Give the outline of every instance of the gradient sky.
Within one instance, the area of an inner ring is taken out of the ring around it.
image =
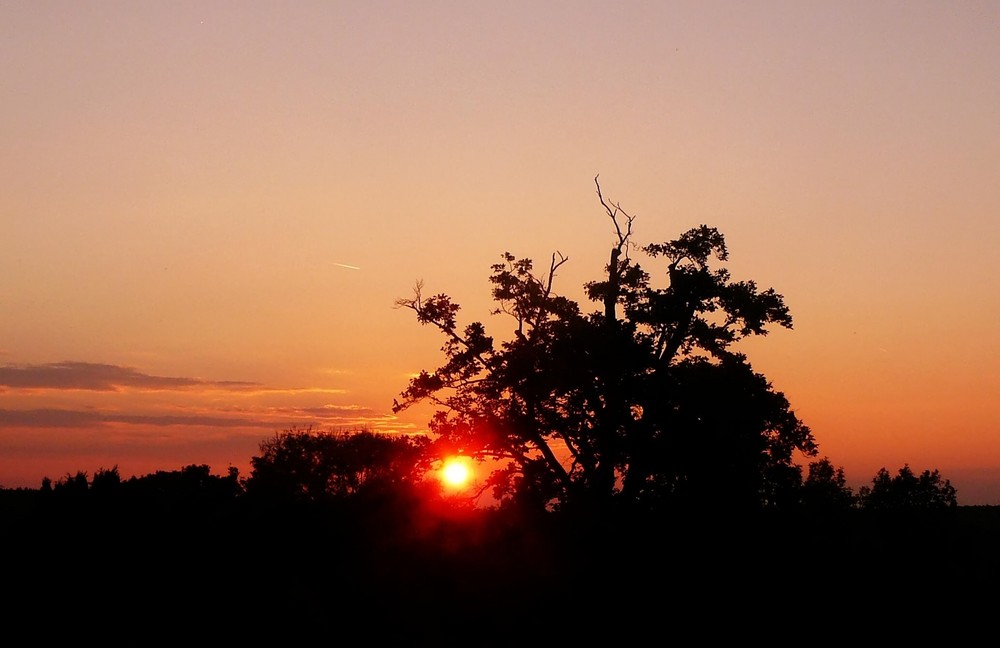
[[[570,297],[599,275],[614,237],[593,186],[634,216],[637,243],[664,242],[703,222],[726,234],[734,279],[751,279],[784,295],[796,325],[744,346],[753,364],[783,393],[854,487],[869,483],[879,468],[937,469],[957,487],[960,504],[1000,504],[1000,177],[1000,4],[994,1],[664,2],[103,2],[14,0],[0,3],[0,446],[0,487],[38,487],[42,478],[117,466],[124,477],[206,463],[218,474],[235,465],[244,475],[262,440],[293,426],[418,431],[429,412],[390,413],[392,402],[415,371],[437,367],[442,339],[392,304],[422,278],[427,293],[446,292],[500,336],[511,324],[489,314],[489,268],[504,250],[545,263],[554,250],[568,256],[555,288]]]

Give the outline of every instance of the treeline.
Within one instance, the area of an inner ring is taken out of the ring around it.
[[[435,477],[434,447],[426,438],[325,431],[287,430],[263,441],[246,477],[232,469],[220,476],[201,464],[124,479],[115,467],[44,481],[39,489],[3,489],[2,547],[14,566],[6,587],[18,596],[5,608],[14,622],[45,610],[73,628],[96,623],[113,632],[156,630],[157,638],[125,645],[151,645],[192,640],[261,640],[266,634],[293,646],[317,637],[496,646],[520,645],[522,640],[582,641],[594,633],[612,632],[625,643],[702,629],[704,614],[723,615],[733,624],[715,632],[764,636],[754,620],[784,609],[783,626],[883,622],[869,617],[880,608],[855,605],[859,593],[884,591],[935,600],[935,614],[943,619],[960,597],[936,600],[936,592],[976,592],[1000,574],[992,548],[1000,533],[1000,521],[992,511],[957,506],[953,487],[936,472],[880,471],[869,487],[852,494],[839,471],[823,460],[811,465],[792,507],[741,511],[687,507],[639,511],[630,508],[542,510],[511,498],[487,507],[448,493]],[[805,596],[809,611],[795,612]]]
[[[345,504],[386,505],[393,502],[465,509],[483,505],[486,487],[465,495],[446,494],[434,475],[434,465],[440,458],[428,438],[420,436],[392,436],[366,431],[316,431],[311,428],[286,430],[260,443],[260,454],[251,458],[251,474],[242,477],[234,467],[224,475],[213,474],[209,465],[189,465],[174,471],[163,471],[122,479],[117,467],[97,469],[92,476],[82,470],[54,481],[45,476],[39,489],[2,489],[9,508],[19,499],[21,508],[48,505],[64,508],[92,504],[128,506],[140,510],[203,510],[242,502],[262,507]],[[773,493],[762,510],[832,512],[859,509],[882,511],[944,510],[958,506],[957,489],[935,469],[916,473],[906,464],[893,474],[883,467],[869,484],[854,492],[846,483],[845,471],[824,458],[810,463],[804,479],[799,471],[786,480],[785,492]],[[524,505],[521,499],[494,499],[485,508],[516,508]],[[691,503],[676,499],[663,509],[692,509]]]

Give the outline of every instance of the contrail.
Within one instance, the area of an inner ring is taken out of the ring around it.
[[[356,266],[335,262],[333,262],[333,266],[334,265],[345,268],[355,270],[360,270],[361,268]]]

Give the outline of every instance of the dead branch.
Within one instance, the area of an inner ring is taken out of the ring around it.
[[[627,259],[628,257],[628,245],[629,239],[632,233],[632,224],[635,217],[629,214],[616,203],[610,204],[606,201],[602,193],[599,183],[599,173],[595,178],[596,191],[599,198],[600,202],[613,222],[618,239],[617,248],[619,255],[624,251]],[[624,233],[618,218],[619,214],[625,217],[626,221]]]

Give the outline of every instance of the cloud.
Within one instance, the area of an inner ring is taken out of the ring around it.
[[[339,395],[348,393],[346,389],[336,388],[301,387],[291,388],[252,387],[237,390],[242,394],[253,395],[267,394],[270,395],[278,395],[285,394],[290,395],[313,394],[328,394]]]
[[[0,409],[0,428],[62,429],[105,428],[116,426],[160,428],[173,426],[227,428],[259,428],[282,429],[305,424],[318,424],[339,427],[382,427],[395,422],[395,417],[382,414],[369,407],[353,404],[296,404],[300,399],[345,394],[347,390],[319,387],[275,387],[253,382],[229,381],[208,381],[192,377],[151,375],[133,367],[101,363],[65,361],[56,363],[0,365],[0,390],[48,399],[56,393],[77,392],[76,401],[85,393],[109,395],[118,400],[113,408],[68,405],[61,396],[60,402],[36,402],[22,409]],[[166,407],[132,399],[136,392],[168,392],[168,399],[180,401]]]
[[[145,390],[180,390],[192,388],[212,388],[230,391],[242,391],[258,389],[259,383],[232,381],[206,381],[194,378],[180,377],[156,376],[143,373],[133,368],[108,364],[64,361],[59,363],[14,365],[0,366],[0,386],[16,389],[44,389],[67,390],[114,391],[129,388]]]
[[[229,427],[262,427],[271,428],[275,426],[275,422],[249,418],[222,417],[206,415],[108,415],[102,418],[109,422],[124,423],[138,425],[173,426],[179,425],[188,426]]]
[[[358,405],[324,405],[316,407],[291,407],[275,408],[271,411],[286,413],[293,413],[299,415],[306,415],[326,417],[360,416],[374,413],[371,408]]]
[[[272,407],[261,409],[239,408],[221,408],[188,410],[180,413],[103,411],[96,409],[35,408],[31,409],[0,409],[0,428],[58,428],[67,429],[100,428],[115,424],[132,426],[161,427],[181,426],[227,428],[257,428],[282,429],[304,424],[320,423],[337,426],[355,427],[360,426],[382,427],[396,422],[396,415],[375,413],[371,408],[354,405],[328,405],[317,407]]]
[[[331,375],[347,375],[352,374],[355,372],[350,369],[338,368],[321,368],[317,370],[321,373]]]
[[[33,409],[31,410],[0,410],[0,426],[8,427],[53,428],[78,428],[91,427],[102,424],[102,416],[96,412],[55,409]]]
[[[42,409],[14,410],[0,409],[0,426],[27,428],[92,428],[111,423],[122,423],[130,425],[144,425],[158,427],[171,426],[242,427],[274,428],[279,422],[250,417],[228,417],[196,414],[191,415],[143,414],[116,414],[91,411],[40,408]]]

